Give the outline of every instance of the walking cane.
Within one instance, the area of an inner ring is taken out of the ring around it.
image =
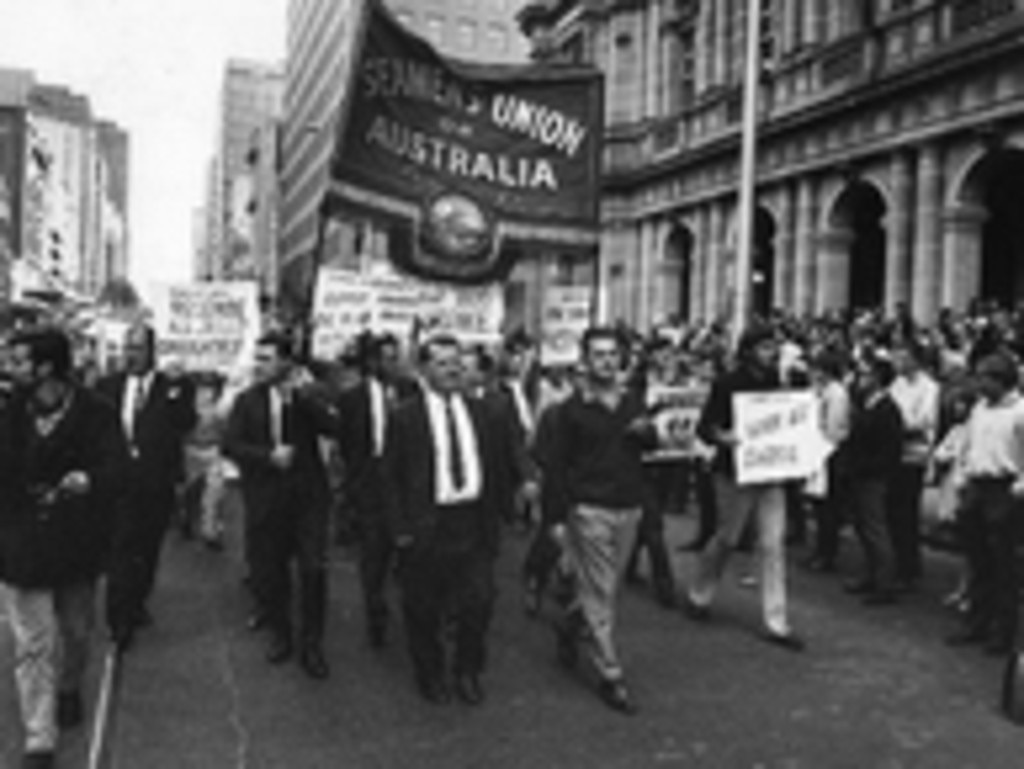
[[[105,657],[99,692],[92,729],[87,767],[91,769],[100,769],[107,765],[108,751],[108,741],[115,712],[116,698],[121,673],[122,655],[116,644],[109,644]]]

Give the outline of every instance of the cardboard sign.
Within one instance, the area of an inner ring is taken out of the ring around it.
[[[681,459],[696,455],[696,428],[704,402],[708,393],[708,388],[691,385],[652,384],[647,387],[647,407],[652,412],[659,443],[658,449],[645,455],[645,460],[661,461]]]
[[[743,485],[773,483],[807,478],[821,467],[831,450],[821,431],[819,421],[819,406],[814,392],[801,390],[735,394],[733,402],[734,420],[739,441],[735,451],[735,459],[738,484]]]
[[[191,371],[216,371],[227,373],[249,364],[254,355],[261,328],[256,283],[238,281],[155,286],[153,293],[153,323],[157,338],[158,364],[176,363]]]
[[[565,366],[575,364],[579,358],[579,346],[584,333],[591,323],[591,310],[592,290],[590,286],[550,287],[545,297],[541,333],[540,359],[543,366]]]
[[[315,357],[326,360],[334,360],[343,352],[347,344],[365,330],[371,328],[374,320],[375,304],[372,289],[362,281],[354,279],[352,275],[336,270],[321,269],[318,275],[314,301],[314,327],[312,343],[312,352]]]

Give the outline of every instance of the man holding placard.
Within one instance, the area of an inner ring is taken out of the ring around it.
[[[796,452],[781,444],[762,451],[747,450],[777,426],[796,421],[800,411],[793,411],[794,418],[766,418],[758,422],[741,423],[738,412],[743,398],[752,394],[766,394],[780,389],[777,364],[778,346],[773,330],[768,327],[757,326],[746,330],[739,341],[736,367],[722,375],[714,382],[697,427],[698,437],[717,451],[712,466],[720,518],[718,531],[698,556],[696,574],[688,592],[687,613],[694,620],[707,620],[719,581],[729,557],[739,542],[749,517],[756,514],[761,549],[764,640],[791,651],[803,651],[805,642],[791,630],[788,620],[786,602],[784,545],[786,515],[782,478],[767,473],[760,478],[753,471],[776,465],[775,474],[785,475],[786,471],[777,472]]]

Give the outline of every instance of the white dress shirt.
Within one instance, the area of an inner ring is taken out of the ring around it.
[[[923,465],[927,463],[936,439],[939,413],[939,386],[927,373],[919,372],[912,377],[898,376],[890,388],[890,394],[900,410],[904,423],[904,431],[918,433],[914,436],[904,438],[902,461],[906,463]]]
[[[481,497],[483,481],[478,442],[467,407],[461,395],[450,395],[455,424],[455,437],[459,444],[458,455],[461,459],[463,485],[457,489],[451,468],[452,455],[445,398],[429,389],[425,389],[426,404],[434,451],[435,477],[435,503],[440,506],[448,506],[475,501]]]
[[[154,376],[152,371],[142,375],[128,375],[125,380],[125,390],[122,400],[122,420],[125,433],[130,442],[134,442],[135,434],[135,420],[145,404]]]

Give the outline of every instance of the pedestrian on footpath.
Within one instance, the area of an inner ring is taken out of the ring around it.
[[[399,575],[406,634],[418,691],[427,701],[442,706],[450,701],[452,683],[455,695],[467,705],[480,705],[486,697],[481,678],[487,661],[487,637],[496,596],[494,565],[498,552],[502,517],[501,474],[508,471],[501,464],[494,429],[483,402],[466,396],[461,345],[453,336],[439,335],[426,339],[419,349],[423,388],[390,415],[382,468],[385,511],[399,556]],[[455,642],[450,672],[446,663],[445,637],[449,629]]]
[[[24,736],[23,769],[47,769],[54,765],[59,730],[74,728],[84,721],[82,691],[95,615],[97,582],[110,546],[111,517],[126,475],[127,449],[116,411],[107,403],[72,380],[72,347],[66,335],[56,329],[19,333],[11,342],[15,391],[0,408],[0,580],[6,584],[7,609],[15,640],[14,670]]]
[[[862,596],[863,604],[871,606],[883,606],[895,603],[897,571],[887,525],[888,502],[902,453],[902,437],[905,432],[901,411],[889,393],[895,374],[892,362],[880,353],[865,355],[857,364],[854,384],[858,406],[853,416],[850,433],[846,445],[846,462],[850,476],[849,489],[852,521],[864,554],[865,565],[862,577],[845,585],[846,592]]]
[[[419,385],[400,373],[400,352],[397,339],[389,334],[366,339],[362,360],[363,378],[359,385],[342,393],[339,399],[340,423],[338,441],[345,467],[345,488],[354,506],[358,522],[359,544],[359,574],[362,591],[367,638],[372,649],[382,648],[386,643],[390,614],[385,596],[387,577],[394,567],[394,544],[387,525],[383,500],[381,468],[386,432],[391,413],[403,402],[416,394]]]
[[[734,411],[734,397],[738,394],[777,390],[780,386],[777,361],[778,345],[774,331],[770,327],[758,325],[745,330],[738,343],[736,366],[715,379],[697,427],[698,437],[716,450],[712,465],[719,521],[715,535],[698,556],[695,574],[689,589],[686,610],[688,616],[695,621],[707,620],[720,581],[730,556],[737,546],[749,521],[754,518],[759,538],[763,621],[764,625],[760,637],[766,641],[792,651],[803,651],[806,642],[790,628],[786,599],[785,541],[786,513],[784,486],[779,483],[740,485],[736,478],[734,455],[738,442]]]
[[[921,541],[921,507],[925,476],[937,435],[939,416],[939,386],[925,368],[925,350],[915,340],[909,340],[894,350],[893,355],[897,376],[892,385],[891,394],[902,415],[904,431],[901,443],[902,451],[897,471],[893,479],[888,509],[890,533],[897,571],[897,587],[902,590],[911,590],[922,576]]]
[[[986,651],[993,655],[1004,655],[1013,649],[1017,637],[1019,584],[1016,549],[1022,526],[1021,519],[1024,496],[1024,399],[1019,392],[1019,375],[1016,362],[1007,355],[998,353],[981,360],[977,368],[977,380],[981,398],[974,406],[968,419],[962,451],[965,483],[961,500],[961,527],[971,575],[970,607],[962,631],[948,639],[954,645],[973,643],[984,644]]]
[[[127,492],[115,516],[114,539],[107,590],[107,610],[116,643],[123,649],[130,648],[137,630],[152,625],[153,619],[148,603],[155,587],[163,539],[178,504],[178,486],[184,479],[184,441],[196,421],[194,385],[177,366],[161,372],[156,369],[155,336],[152,327],[137,325],[128,330],[125,349],[126,370],[102,379],[96,385],[97,392],[111,403],[121,416],[123,430],[128,442],[130,460],[127,478]]]
[[[575,666],[581,635],[589,641],[588,656],[599,677],[599,696],[613,709],[629,714],[637,710],[628,688],[615,640],[617,597],[625,568],[634,544],[646,494],[642,453],[656,445],[656,431],[639,394],[625,387],[622,377],[625,353],[622,340],[615,329],[599,327],[586,330],[581,341],[583,376],[579,389],[555,411],[544,462],[545,512],[558,540],[562,543],[575,586],[575,594],[558,626],[558,653],[563,665]]]
[[[255,383],[237,397],[229,417],[224,442],[224,454],[238,465],[249,533],[252,586],[271,636],[265,659],[276,666],[292,658],[295,648],[292,565],[298,570],[298,634],[300,666],[312,679],[326,679],[330,673],[323,647],[327,607],[327,558],[329,534],[329,487],[318,439],[338,434],[338,410],[314,391],[309,373],[299,366],[292,353],[290,337],[281,333],[267,333],[257,342]]]

